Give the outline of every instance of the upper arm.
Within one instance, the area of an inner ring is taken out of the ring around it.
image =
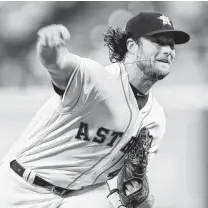
[[[149,124],[149,128],[150,134],[153,138],[152,144],[150,149],[150,153],[157,153],[159,149],[160,144],[165,132],[166,124],[166,120],[165,115],[162,109],[159,116],[158,114],[157,120],[155,122],[150,125]]]
[[[72,72],[70,76],[62,97],[61,104],[62,110],[66,112],[76,108],[81,107],[89,103],[93,104],[96,100],[101,98],[101,92],[102,88],[101,86],[106,77],[106,72],[103,66],[96,62],[90,59],[86,58],[80,58],[79,56],[78,60],[79,60],[78,64],[73,72]],[[101,82],[102,79],[102,83]]]
[[[149,115],[144,122],[144,126],[149,130],[149,133],[152,138],[152,142],[150,147],[148,157],[148,161],[151,161],[154,156],[158,153],[161,142],[165,132],[166,124],[166,119],[165,114],[162,107],[158,104],[154,110]]]

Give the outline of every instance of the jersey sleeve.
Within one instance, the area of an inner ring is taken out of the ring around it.
[[[144,126],[149,130],[149,133],[152,138],[152,141],[151,146],[149,150],[148,159],[148,166],[151,162],[153,157],[158,153],[161,142],[165,132],[166,126],[166,119],[164,111],[162,107],[158,104],[160,103],[156,103],[156,107],[155,108],[150,114],[144,122]],[[158,102],[156,101],[155,101],[153,102]]]
[[[62,111],[67,112],[74,110],[87,104],[96,99],[98,99],[100,92],[100,82],[101,82],[104,71],[105,71],[103,66],[96,62],[92,60],[87,58],[83,58],[79,57],[79,63],[75,70],[73,72],[70,77],[66,88],[62,96],[61,101],[61,105]]]

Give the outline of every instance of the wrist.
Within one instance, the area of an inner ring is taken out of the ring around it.
[[[66,52],[67,49],[64,47],[55,47],[51,48],[43,46],[39,46],[37,52],[38,50],[38,55],[42,64],[47,68],[54,69],[58,69],[63,67],[64,63],[64,56]]]

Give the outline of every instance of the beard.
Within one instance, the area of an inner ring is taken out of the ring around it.
[[[160,65],[160,64],[154,61],[148,60],[141,60],[137,62],[137,64],[140,69],[149,79],[154,80],[161,80],[165,78],[169,73],[169,70],[164,70]]]
[[[155,81],[164,79],[169,73],[169,69],[170,65],[167,66],[167,64],[158,62],[154,60],[150,60],[152,59],[147,55],[144,54],[143,49],[141,46],[139,53],[137,55],[137,65],[142,72],[151,80]]]

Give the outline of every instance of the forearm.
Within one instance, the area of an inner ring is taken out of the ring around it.
[[[50,25],[52,26],[47,26],[43,28],[38,32],[39,38],[37,44],[37,54],[42,65],[47,69],[54,84],[61,89],[65,89],[67,85],[70,76],[78,64],[78,57],[75,55],[69,52],[66,46],[66,41],[69,40],[70,36],[69,32],[64,26],[60,25]]]

